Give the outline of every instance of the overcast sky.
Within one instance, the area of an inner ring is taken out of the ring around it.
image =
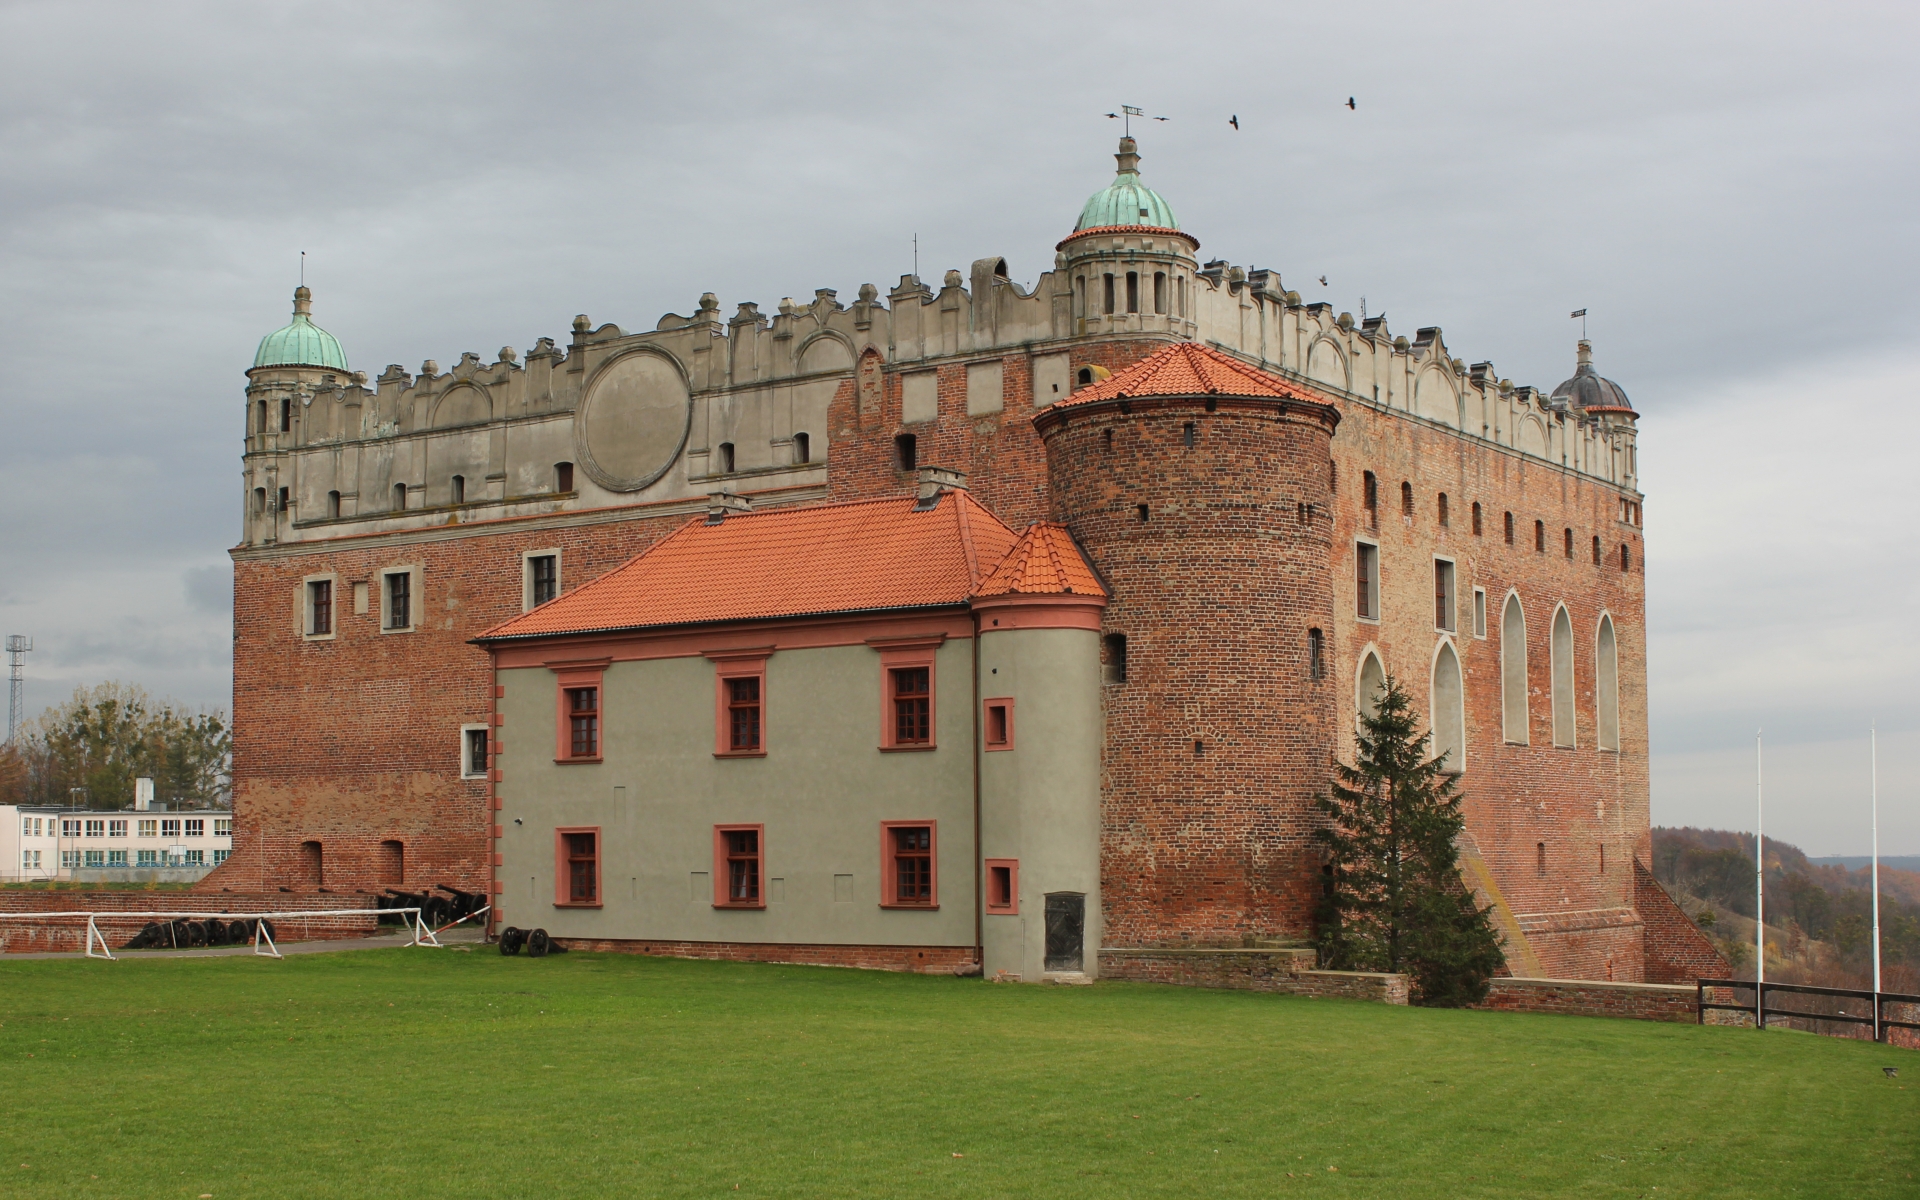
[[[1916,555],[1916,306],[1920,19],[1912,5],[952,4],[561,5],[377,4],[99,5],[65,2],[0,6],[0,632],[30,634],[28,711],[111,677],[195,704],[229,704],[229,548],[239,536],[244,373],[260,336],[285,322],[303,249],[318,320],[368,373],[565,336],[574,313],[641,329],[712,290],[731,306],[891,283],[910,270],[916,233],[923,277],[997,253],[1030,284],[1090,193],[1109,180],[1121,103],[1171,118],[1139,126],[1144,172],[1211,256],[1276,270],[1307,298],[1386,315],[1395,334],[1440,324],[1455,354],[1548,389],[1571,373],[1576,308],[1588,307],[1598,367],[1625,387],[1640,412],[1647,537],[1655,822],[1751,828],[1754,730],[1768,730],[1769,830],[1817,854],[1865,851],[1868,722],[1880,722],[1883,848],[1920,853],[1920,555]]]

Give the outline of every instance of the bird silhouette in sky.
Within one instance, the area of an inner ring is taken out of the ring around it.
[[[1319,276],[1319,282],[1324,286],[1328,286],[1328,281],[1326,275]]]
[[[1356,106],[1355,97],[1350,96],[1346,104],[1349,109],[1357,111]]]
[[[1238,123],[1237,114],[1232,115],[1230,118],[1229,124],[1237,131],[1239,127]]]

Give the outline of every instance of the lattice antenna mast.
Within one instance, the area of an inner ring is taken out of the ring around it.
[[[24,694],[23,655],[33,649],[32,640],[22,635],[8,635],[4,646],[9,658],[9,697],[7,735],[6,741],[9,745],[14,742],[23,706]]]

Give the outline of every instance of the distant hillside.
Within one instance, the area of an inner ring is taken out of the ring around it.
[[[1869,870],[1854,859],[1812,860],[1790,843],[1766,840],[1766,924],[1781,931],[1784,955],[1805,965],[1822,982],[1849,987],[1838,976],[1858,978],[1870,963],[1871,899]],[[1755,905],[1754,839],[1750,832],[1663,827],[1653,829],[1653,871],[1661,883],[1708,931],[1730,935],[1740,925],[1750,941]],[[1880,861],[1882,963],[1920,969],[1920,869],[1919,857]],[[1731,938],[1730,957],[1740,962],[1737,940]],[[1770,961],[1774,955],[1774,935],[1768,935]]]
[[[1829,856],[1810,858],[1809,862],[1818,865],[1837,865],[1849,868],[1861,868],[1870,866],[1870,856],[1859,855],[1855,856]],[[1880,864],[1883,870],[1888,867],[1909,871],[1920,872],[1920,855],[1891,856],[1881,855]]]

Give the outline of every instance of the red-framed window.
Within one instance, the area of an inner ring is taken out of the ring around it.
[[[869,645],[881,652],[881,749],[913,751],[935,749],[937,719],[935,654],[944,637],[908,640],[870,641]]]
[[[602,760],[604,744],[605,692],[603,684],[604,662],[581,666],[574,664],[552,666],[558,681],[555,758],[557,762],[597,762]]]
[[[937,823],[933,821],[882,822],[883,889],[881,902],[883,907],[937,908]]]
[[[1006,751],[1014,749],[1014,700],[1010,698],[994,698],[983,701],[983,731],[986,751]]]
[[[765,662],[771,650],[745,654],[708,654],[716,668],[716,699],[715,756],[756,757],[766,754],[766,699]]]
[[[555,830],[555,906],[598,907],[602,904],[600,858],[601,832],[599,827],[562,827]]]
[[[985,860],[985,909],[987,913],[1001,915],[1017,915],[1019,910],[1019,864],[1017,859],[996,859],[990,858]]]
[[[722,825],[714,827],[714,906],[726,908],[765,908],[764,867],[764,827],[760,825]]]

